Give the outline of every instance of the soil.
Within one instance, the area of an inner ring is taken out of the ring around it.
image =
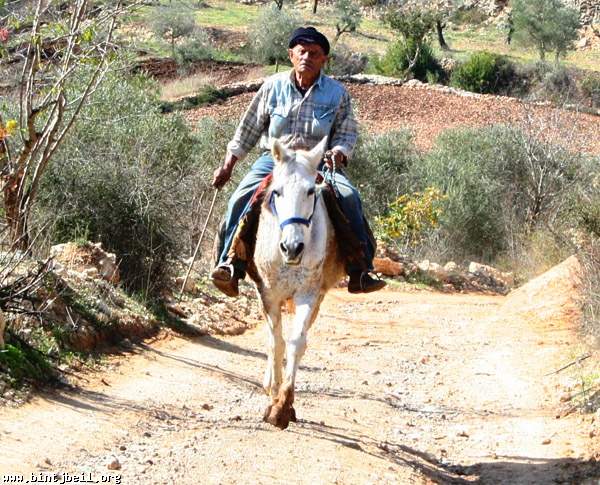
[[[121,483],[472,483],[596,483],[600,476],[600,446],[598,440],[600,415],[564,412],[563,394],[576,391],[569,371],[555,372],[578,355],[575,262],[571,261],[508,297],[471,294],[445,294],[406,287],[389,289],[373,295],[351,295],[339,288],[329,293],[309,337],[309,346],[299,372],[295,405],[299,420],[283,432],[262,422],[262,412],[268,401],[260,389],[266,361],[263,323],[237,336],[183,338],[168,334],[152,343],[136,347],[132,356],[111,359],[102,372],[85,375],[79,387],[44,394],[18,409],[0,409],[0,469],[2,473],[91,472],[94,479],[109,475],[121,477]]]
[[[476,95],[462,96],[445,90],[428,87],[347,84],[354,103],[356,116],[362,128],[373,133],[381,133],[393,130],[409,129],[414,133],[416,146],[423,150],[430,150],[439,134],[448,129],[462,127],[478,127],[509,123],[521,124],[526,128],[535,126],[550,142],[562,144],[566,148],[598,155],[600,151],[600,137],[591,135],[600,132],[600,116],[557,109],[553,106],[523,103],[514,98],[488,95]],[[229,98],[221,103],[186,111],[185,115],[194,127],[199,119],[210,116],[220,120],[238,120],[250,103],[254,93],[246,93]]]

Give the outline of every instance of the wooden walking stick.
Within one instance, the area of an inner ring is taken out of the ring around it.
[[[209,222],[211,218],[213,212],[219,189],[215,189],[213,197],[205,222],[204,226],[194,251],[191,262],[189,266],[185,277],[180,291],[179,300],[181,300],[186,285],[193,265],[195,261],[201,244]]]

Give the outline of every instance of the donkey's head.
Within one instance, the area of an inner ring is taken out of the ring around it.
[[[286,264],[291,265],[296,265],[300,263],[308,236],[317,201],[317,194],[315,184],[317,169],[325,151],[327,138],[324,138],[317,146],[310,151],[293,151],[286,148],[277,139],[273,143],[272,152],[275,163],[269,198],[270,209],[278,220],[281,231],[279,249]]]

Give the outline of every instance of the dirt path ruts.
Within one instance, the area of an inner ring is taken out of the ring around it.
[[[504,297],[389,291],[369,296],[352,296],[338,289],[326,298],[319,320],[309,334],[309,346],[300,370],[296,402],[299,422],[282,432],[260,421],[266,399],[260,387],[266,359],[262,326],[241,336],[224,338],[169,339],[140,350],[139,355],[112,362],[110,370],[94,377],[82,391],[45,395],[18,409],[0,409],[0,473],[24,473],[45,471],[110,473],[122,476],[122,483],[471,483],[524,483],[581,482],[581,478],[600,471],[586,461],[593,441],[575,416],[556,420],[558,375],[544,376],[564,363],[575,338],[566,324],[529,322],[508,311]],[[116,456],[122,469],[110,472],[106,465]]]

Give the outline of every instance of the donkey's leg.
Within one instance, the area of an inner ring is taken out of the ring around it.
[[[316,318],[323,296],[319,295],[306,295],[299,297],[295,297],[296,311],[292,329],[286,347],[286,360],[285,379],[279,391],[277,398],[265,419],[269,423],[282,429],[288,428],[289,422],[296,420],[296,414],[293,407],[295,380],[300,361],[307,347],[307,332]]]
[[[267,395],[271,396],[273,401],[277,397],[282,380],[283,357],[285,346],[282,334],[281,309],[281,304],[268,304],[263,301],[264,311],[267,321],[268,357],[268,361],[263,382],[263,387]]]

